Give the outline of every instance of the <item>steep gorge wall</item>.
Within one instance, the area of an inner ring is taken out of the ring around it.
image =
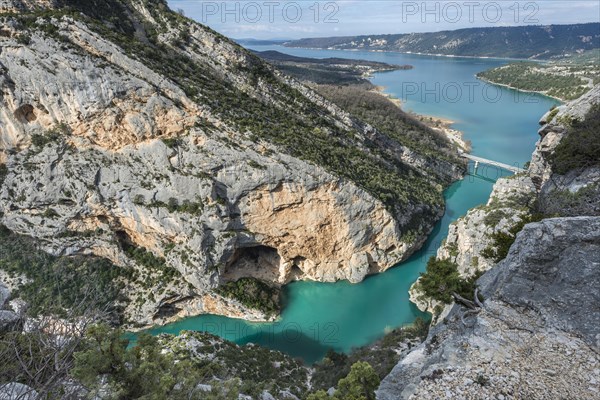
[[[569,122],[575,120],[583,121],[592,107],[600,103],[600,85],[596,87],[580,98],[561,106],[556,110],[550,111],[540,119],[539,141],[537,143],[527,172],[512,177],[499,179],[495,185],[489,200],[485,206],[474,208],[449,226],[449,233],[443,244],[438,250],[436,257],[440,259],[449,259],[458,265],[458,270],[462,277],[470,277],[477,271],[484,272],[493,267],[496,263],[484,255],[484,251],[493,244],[493,235],[498,232],[507,232],[525,218],[545,213],[548,205],[543,203],[553,201],[546,198],[549,193],[556,190],[574,194],[582,189],[597,186],[600,181],[600,172],[597,167],[593,167],[574,170],[565,175],[559,175],[552,170],[550,157],[562,139],[568,134]],[[424,295],[417,282],[410,288],[411,300],[416,303],[421,310],[443,315],[441,309],[444,305]],[[592,211],[595,205],[591,204],[583,215],[598,215]],[[445,312],[450,311],[447,306]]]
[[[42,248],[55,255],[94,254],[137,270],[141,278],[125,287],[130,299],[125,313],[131,323],[143,326],[170,321],[178,317],[208,312],[261,321],[271,317],[212,291],[221,284],[242,277],[256,277],[277,286],[298,279],[359,282],[368,274],[384,271],[407,257],[424,242],[435,218],[418,220],[419,237],[405,235],[407,227],[425,208],[418,204],[407,204],[403,214],[394,214],[383,203],[354,182],[336,176],[319,166],[282,153],[275,145],[253,139],[224,120],[208,106],[166,76],[161,75],[111,41],[104,39],[80,20],[68,16],[52,15],[34,20],[38,27],[25,31],[19,18],[3,17],[0,58],[0,154],[7,171],[0,191],[1,222],[12,231],[39,239]],[[188,23],[189,41],[178,49],[216,74],[228,85],[243,89],[250,97],[289,108],[279,86],[254,78],[244,71],[258,61],[236,45],[200,25]],[[274,72],[277,78],[298,91],[328,119],[354,139],[366,140],[371,129],[297,82]],[[161,268],[175,273],[149,269],[124,250],[132,247],[164,262]],[[150,22],[160,17],[141,2],[131,2]],[[157,36],[166,43],[181,33],[167,24],[168,29]],[[457,179],[462,171],[448,168],[448,180]],[[14,2],[20,11],[32,2]],[[32,6],[47,7],[51,3],[35,1]],[[442,206],[437,206],[432,212],[441,216]]]
[[[508,229],[524,217],[536,212],[544,213],[549,209],[547,204],[559,191],[574,200],[579,192],[599,187],[600,179],[598,168],[594,166],[573,169],[563,176],[553,170],[551,157],[560,142],[569,134],[573,120],[584,121],[590,110],[600,102],[600,85],[587,94],[545,115],[541,120],[540,138],[527,173],[497,181],[488,205],[474,209],[451,226],[445,244],[438,250],[437,259],[449,259],[457,264],[460,275],[467,278],[476,270],[487,271],[477,282],[484,299],[483,307],[471,310],[460,304],[444,305],[426,296],[416,283],[411,289],[411,297],[421,309],[434,313],[435,317],[427,340],[400,362],[382,382],[377,394],[377,399],[464,398],[544,399],[549,398],[592,399],[598,396],[599,368],[598,329],[600,314],[597,305],[600,300],[596,289],[600,283],[600,197],[590,198],[583,207],[560,211],[567,216],[544,219],[540,222],[528,224],[518,234],[505,259],[497,263],[484,257],[483,250],[491,244],[494,232]]]

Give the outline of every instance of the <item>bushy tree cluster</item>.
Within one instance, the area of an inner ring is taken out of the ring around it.
[[[444,303],[449,304],[453,302],[453,293],[456,293],[466,298],[472,299],[475,288],[475,282],[481,274],[478,273],[467,279],[461,277],[458,269],[458,265],[449,259],[438,259],[432,256],[427,263],[426,272],[422,273],[418,284],[420,288],[426,296]]]
[[[371,365],[365,362],[356,362],[351,368],[350,373],[339,381],[333,396],[329,396],[323,389],[317,392],[308,396],[307,400],[375,400],[375,391],[379,386],[380,380]]]

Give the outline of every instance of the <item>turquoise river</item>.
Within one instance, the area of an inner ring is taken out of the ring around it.
[[[447,206],[444,217],[436,226],[423,248],[409,259],[384,273],[369,277],[360,284],[300,282],[291,283],[284,288],[284,309],[280,319],[273,323],[251,323],[240,320],[211,315],[193,317],[149,330],[151,334],[168,333],[176,334],[183,330],[204,330],[241,344],[252,342],[282,351],[311,363],[321,359],[329,348],[342,352],[371,343],[392,329],[410,323],[423,314],[409,301],[408,292],[410,286],[424,270],[428,258],[434,254],[447,233],[449,224],[472,208],[485,203],[490,195],[494,181],[500,176],[511,174],[501,170],[480,167],[476,173],[472,173],[446,190],[445,195]],[[465,138],[472,142],[473,154],[513,165],[522,164],[529,159],[537,139],[538,120],[556,101],[540,95],[524,94],[508,89],[487,85],[475,78],[476,72],[507,63],[507,60],[438,57],[388,53],[295,49],[276,46],[253,46],[255,50],[276,50],[298,56],[319,58],[332,57],[358,58],[395,64],[411,64],[414,69],[380,73],[371,78],[373,84],[385,87],[385,92],[401,100],[405,109],[421,114],[441,117],[455,121],[453,127],[463,132]]]

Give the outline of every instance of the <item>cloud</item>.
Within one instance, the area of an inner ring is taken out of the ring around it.
[[[480,26],[503,26],[537,24],[564,24],[584,22],[598,22],[600,13],[600,3],[596,0],[510,1],[476,1],[479,5],[469,9],[466,1],[397,1],[375,0],[318,1],[286,0],[274,1],[275,5],[268,6],[266,0],[237,1],[168,0],[171,7],[175,9],[181,8],[189,17],[206,24],[228,36],[266,38],[284,35],[290,38],[322,36],[441,31]],[[261,9],[260,18],[256,18],[256,5]],[[494,16],[500,6],[500,16],[497,21]],[[460,7],[458,16],[456,9],[451,3]],[[520,10],[516,13],[515,4]],[[223,3],[227,9],[229,13],[223,8]]]

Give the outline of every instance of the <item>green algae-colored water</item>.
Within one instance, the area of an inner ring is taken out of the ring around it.
[[[509,172],[492,168],[481,167],[477,172],[454,184],[445,193],[447,208],[443,218],[436,226],[423,248],[409,259],[384,273],[370,277],[358,285],[345,282],[332,283],[296,282],[284,287],[284,309],[280,319],[273,323],[253,323],[212,315],[193,317],[149,330],[151,334],[168,333],[176,334],[183,330],[201,330],[210,332],[239,344],[256,343],[302,358],[308,363],[316,362],[331,348],[337,351],[348,352],[353,348],[371,343],[381,337],[389,330],[413,322],[417,316],[427,317],[409,301],[408,288],[424,270],[427,260],[434,254],[447,233],[448,225],[470,209],[486,202],[491,192],[494,181],[500,176],[509,176]],[[377,74],[371,79],[374,84],[386,87],[386,91],[405,102],[404,108],[422,114],[440,116],[456,121],[455,128],[464,132],[465,138],[473,142],[473,154],[517,166],[529,159],[537,138],[537,122],[540,116],[557,102],[544,96],[523,95],[508,89],[486,86],[474,78],[475,73],[507,62],[502,60],[490,60],[433,57],[391,53],[349,52],[283,48],[278,46],[254,46],[256,50],[276,50],[300,56],[320,58],[329,57],[359,58],[398,64],[412,64],[415,69]]]

